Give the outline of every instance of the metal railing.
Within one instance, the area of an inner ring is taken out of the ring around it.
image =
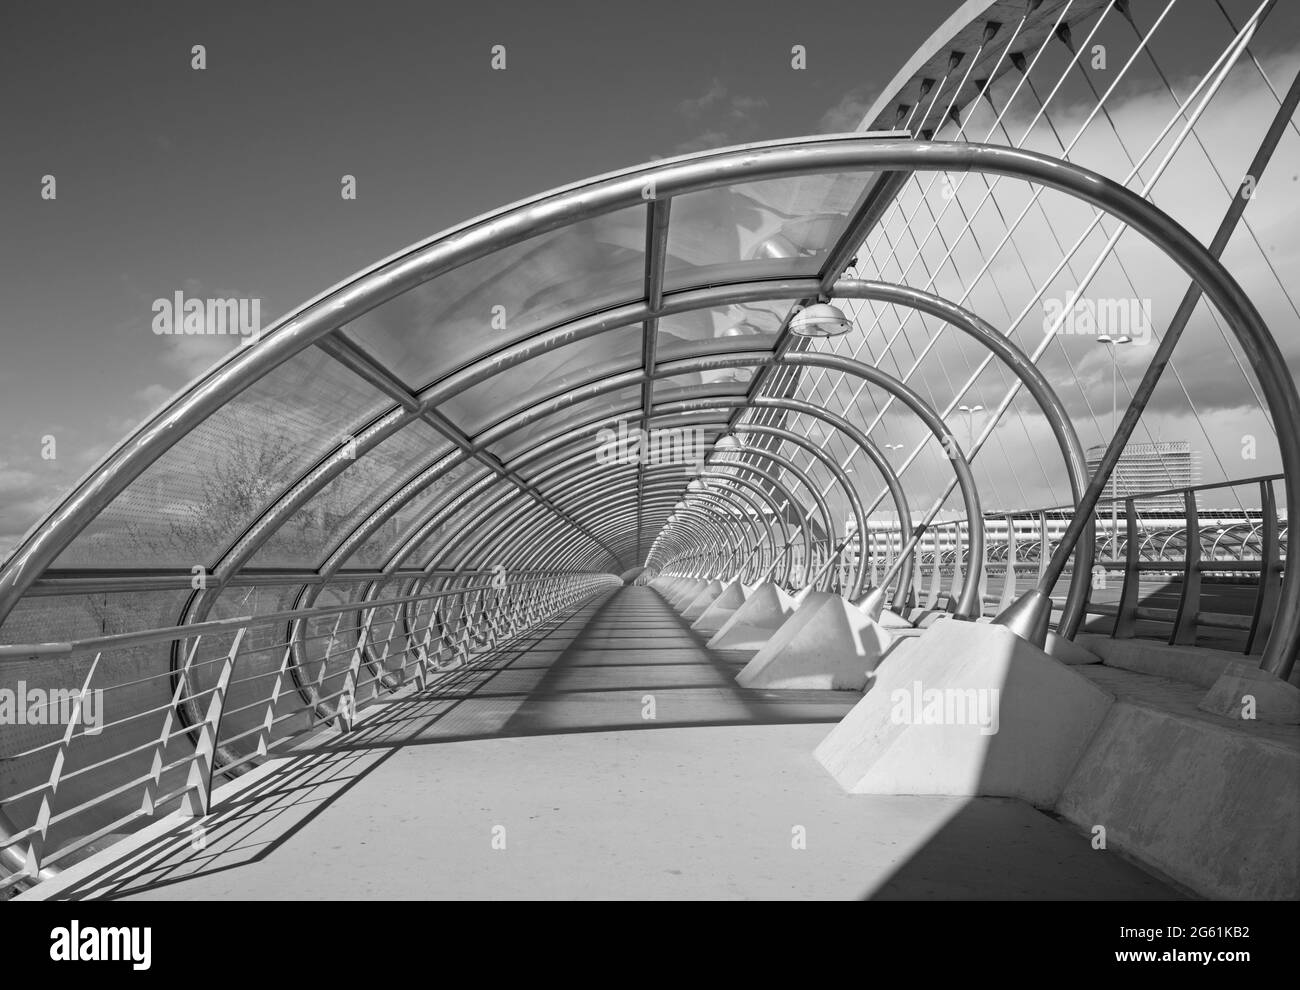
[[[1279,517],[1277,486],[1284,476],[1277,474],[1129,494],[1116,499],[1103,499],[1094,513],[1097,531],[1091,593],[1085,607],[1091,616],[1115,616],[1110,635],[1116,638],[1133,638],[1138,620],[1169,625],[1169,644],[1196,645],[1198,626],[1243,633],[1242,653],[1256,653],[1266,641],[1278,603],[1287,559],[1288,521]],[[1074,509],[1066,505],[985,515],[986,553],[973,567],[986,615],[996,615],[1015,601],[1020,574],[1041,575],[1051,555],[1055,538]],[[903,599],[893,604],[899,609],[947,609],[956,598],[973,564],[965,559],[964,519],[932,523],[914,553],[913,582]],[[1259,510],[1229,510],[1236,520],[1204,526],[1205,510],[1198,500],[1205,493],[1250,487],[1258,491]],[[1203,609],[1202,584],[1206,578],[1218,582],[1233,582],[1253,587],[1250,611],[1230,612]],[[874,529],[868,541],[871,585],[882,562],[887,570],[901,543],[898,529]],[[1144,576],[1164,576],[1177,591],[1177,606],[1161,607],[1141,603],[1140,584]],[[1142,504],[1173,497],[1181,501],[1181,519],[1142,510]],[[1094,602],[1095,592],[1107,589],[1107,574],[1122,571],[1122,583],[1117,602]],[[990,577],[1003,579],[998,595],[985,593]],[[1122,507],[1118,526],[1111,531],[1111,503]]]
[[[214,783],[241,774],[305,735],[331,723],[342,733],[351,732],[367,702],[403,689],[422,691],[441,674],[460,669],[619,580],[611,575],[505,572],[471,572],[439,580],[437,590],[384,599],[373,598],[257,616],[248,615],[65,642],[0,646],[0,663],[91,660],[81,684],[25,712],[36,726],[66,723],[58,736],[7,758],[48,764],[48,774],[32,786],[0,797],[0,809],[9,822],[21,822],[0,839],[0,894],[50,877],[81,851],[173,811],[197,819],[211,812]],[[102,684],[101,661],[118,651],[146,645],[172,649],[172,667],[143,677]],[[122,713],[105,723],[105,699]],[[97,724],[84,718],[96,697]]]

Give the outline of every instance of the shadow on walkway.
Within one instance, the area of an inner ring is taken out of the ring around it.
[[[727,726],[837,723],[857,697],[838,693],[754,691],[738,687],[733,680],[745,657],[708,650],[675,611],[650,588],[626,587],[597,598],[437,679],[424,693],[371,703],[349,736],[327,729],[256,777],[252,783],[217,803],[202,824],[180,824],[118,861],[93,872],[61,893],[61,898],[120,897],[239,868],[270,856],[404,748],[505,738]]]

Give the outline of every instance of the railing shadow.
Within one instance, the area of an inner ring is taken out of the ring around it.
[[[413,747],[495,738],[752,724],[835,723],[858,697],[840,692],[767,692],[739,688],[733,680],[741,658],[705,650],[698,635],[652,590],[630,588],[598,597],[454,671],[443,674],[421,693],[372,703],[346,736],[332,730],[316,735],[216,802],[210,814],[198,822],[181,821],[58,892],[59,899],[120,898],[238,869],[266,859],[400,751]],[[656,711],[646,718],[647,696],[654,699]]]

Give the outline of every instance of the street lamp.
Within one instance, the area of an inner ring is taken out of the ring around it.
[[[973,419],[974,413],[981,411],[985,408],[980,404],[971,406],[963,405],[958,406],[959,411],[966,412],[968,420],[968,445],[967,454],[969,455],[971,446],[973,448]]]
[[[903,448],[904,444],[900,442],[896,444],[886,443],[882,445],[887,452],[887,457],[890,457],[894,452]],[[901,512],[898,519],[900,550],[901,550],[902,544]],[[890,533],[889,547],[892,557],[892,549],[893,537]]]
[[[807,337],[833,337],[845,334],[853,329],[853,322],[839,308],[827,303],[817,303],[802,309],[791,318],[789,325],[790,332],[796,335]]]
[[[1112,416],[1113,430],[1116,434],[1118,430],[1117,395],[1117,354],[1115,348],[1131,342],[1131,338],[1126,335],[1112,337],[1106,334],[1097,336],[1097,342],[1109,347],[1112,363]],[[1111,479],[1112,513],[1111,548],[1112,558],[1117,557],[1118,510],[1118,488],[1119,462],[1117,460]]]

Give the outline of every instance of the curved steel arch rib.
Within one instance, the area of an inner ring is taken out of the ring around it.
[[[500,370],[500,363],[453,369],[416,395],[400,385],[388,370],[372,367],[340,331],[348,323],[432,279],[538,235],[630,207],[644,207],[647,219],[647,278],[643,296],[600,313],[566,312],[555,332],[573,343],[637,320],[651,328],[664,313],[762,295],[752,284],[664,291],[662,251],[671,225],[666,207],[673,197],[729,185],[821,174],[912,171],[983,172],[1036,182],[1082,200],[1123,222],[1163,250],[1191,279],[1223,316],[1249,362],[1277,430],[1289,519],[1300,513],[1300,399],[1278,347],[1254,305],[1213,254],[1163,212],[1128,189],[1072,164],[1027,151],[982,145],[903,141],[853,135],[808,138],[706,153],[640,167],[559,190],[471,222],[400,253],[293,312],[263,334],[256,345],[233,353],[142,425],[99,463],[21,542],[0,568],[0,621],[98,515],[165,452],[254,383],[315,344],[394,399],[395,405],[364,427],[364,451],[418,418],[430,423],[464,452],[527,494],[529,488],[510,465],[498,463],[485,447],[518,431],[522,422],[511,418],[473,441],[459,434],[439,413],[439,403]],[[347,467],[338,448],[327,452],[256,518],[223,557],[222,583],[240,568],[270,530]],[[835,286],[854,244],[870,225],[879,204],[867,198],[845,229],[842,240],[829,247],[823,267],[812,278],[796,272],[779,285],[786,299],[808,300]],[[1285,678],[1300,646],[1300,599],[1288,573],[1260,666]],[[1024,634],[1036,639],[1050,586],[1061,570],[1054,559],[1051,573],[1004,617]],[[602,378],[632,388],[685,365],[671,361]],[[578,560],[589,561],[602,552],[616,565],[623,552],[588,530]],[[979,506],[964,458],[954,459],[971,522],[979,519]],[[809,365],[828,357],[809,353],[781,353],[782,364]],[[703,367],[720,368],[744,365],[730,357],[707,359]],[[532,511],[553,513],[552,540],[564,513],[541,503]],[[969,614],[975,581],[963,588],[962,613]],[[511,344],[524,361],[535,339]],[[932,409],[913,407],[935,433]],[[972,524],[972,559],[981,527]],[[326,576],[339,578],[340,558]],[[663,238],[650,236],[657,217]]]
[[[1083,453],[1063,407],[1032,361],[1015,345],[979,317],[935,295],[911,288],[887,283],[844,279],[834,283],[836,297],[869,299],[913,308],[944,320],[991,350],[1026,386],[1046,416],[1064,458],[1073,493],[1077,499],[1088,478]],[[562,409],[566,405],[633,381],[631,370],[595,377],[576,389],[557,391],[529,403],[518,405],[486,432],[482,444],[511,424],[521,428]],[[1081,545],[1060,627],[1072,634],[1081,619],[1088,589],[1085,577],[1091,541],[1085,539]],[[225,583],[224,578],[237,570],[240,563],[255,551],[259,544],[243,539],[244,557],[228,558],[217,566],[215,586],[207,596],[201,596],[188,615],[189,621],[198,621],[207,616],[206,602],[214,601]],[[326,482],[323,473],[316,485],[297,486],[277,509],[281,522]],[[352,545],[362,541],[404,502],[398,499],[394,508],[378,507],[352,536]],[[363,432],[357,442],[364,447],[390,435],[392,431],[375,427]],[[346,559],[347,540],[331,554],[324,570],[329,573]],[[463,462],[470,456],[464,451],[443,456],[449,468]],[[858,441],[878,467],[886,464],[871,445]],[[273,528],[264,518],[252,528],[268,535]],[[910,576],[911,554],[902,554],[899,559],[905,561],[903,579]],[[494,355],[489,359],[499,368],[510,361]],[[379,417],[378,424],[391,423],[394,413]],[[553,340],[535,343],[534,349],[553,346]],[[325,463],[337,463],[337,455],[329,455]],[[908,539],[910,524],[903,533],[904,543]],[[855,595],[864,591],[859,580]],[[900,580],[900,587],[907,587],[907,580]],[[714,355],[699,355],[703,361]]]
[[[1072,164],[1026,151],[980,145],[890,141],[848,137],[795,142],[706,155],[633,171],[544,197],[481,223],[468,225],[393,259],[284,319],[253,347],[224,362],[117,448],[22,544],[0,574],[0,619],[9,612],[22,593],[103,507],[190,428],[274,367],[355,317],[425,280],[534,235],[640,201],[649,178],[658,197],[665,198],[730,182],[861,169],[979,171],[1035,181],[1075,196],[1121,219],[1163,248],[1199,285],[1224,316],[1255,371],[1280,435],[1284,471],[1289,479],[1300,478],[1300,402],[1276,346],[1254,306],[1223,267],[1199,242],[1162,212],[1127,189]],[[1285,595],[1263,663],[1271,671],[1287,667],[1300,633],[1300,603]],[[1289,512],[1300,510],[1300,493],[1292,483],[1287,490]]]

